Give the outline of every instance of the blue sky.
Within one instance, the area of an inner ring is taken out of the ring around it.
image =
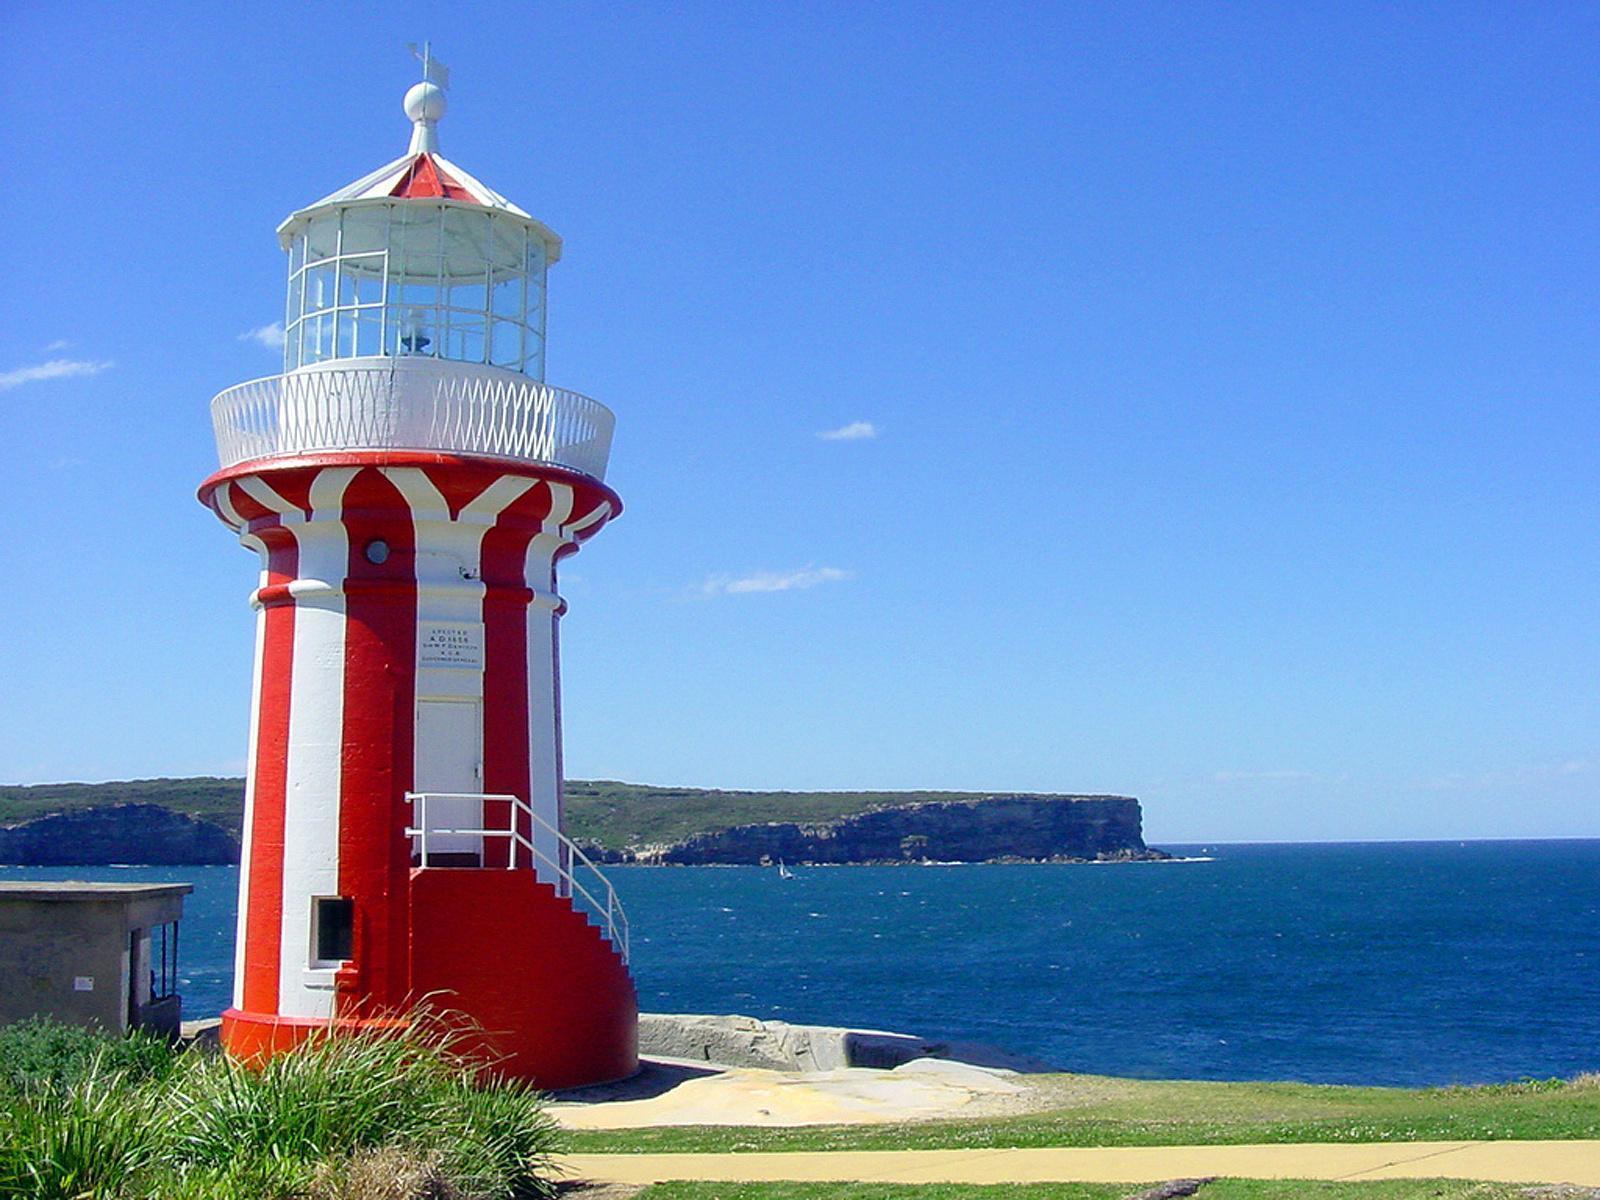
[[[0,564],[0,781],[19,782],[238,771],[246,740],[254,561],[192,497],[214,462],[205,405],[221,388],[275,370],[275,353],[246,335],[280,316],[284,265],[271,231],[281,217],[402,152],[408,134],[399,99],[416,74],[403,43],[428,37],[454,73],[443,151],[564,235],[567,255],[551,274],[549,380],[603,399],[619,417],[610,476],[629,510],[568,565],[563,644],[569,774],[726,787],[1085,790],[1139,795],[1152,840],[1600,835],[1600,327],[1600,9],[1582,5],[418,5],[90,5],[23,0],[10,8],[1,94],[11,276],[0,340]]]

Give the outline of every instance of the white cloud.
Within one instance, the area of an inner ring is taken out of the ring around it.
[[[860,440],[876,438],[879,431],[873,423],[866,421],[855,421],[836,429],[820,432],[815,436],[824,440]]]
[[[30,383],[68,377],[94,375],[111,368],[114,364],[109,361],[96,361],[61,359],[55,359],[44,363],[0,373],[0,392]]]
[[[1265,782],[1286,783],[1307,782],[1315,777],[1307,772],[1296,770],[1264,770],[1262,771],[1219,771],[1214,774],[1214,781],[1220,783],[1244,783]]]
[[[1532,786],[1545,786],[1557,781],[1587,775],[1592,769],[1592,764],[1586,759],[1570,759],[1558,762],[1551,762],[1473,773],[1450,773],[1427,781],[1424,785],[1432,790],[1445,791],[1477,790],[1490,791]]]
[[[63,351],[69,348],[72,343],[65,339],[58,339],[50,343],[43,348],[44,352],[51,353]]]
[[[276,321],[257,327],[239,335],[238,341],[254,341],[266,349],[281,351],[285,345],[285,330],[281,322]]]
[[[785,572],[759,572],[739,577],[720,575],[708,578],[700,589],[706,595],[730,595],[774,592],[811,588],[823,583],[847,580],[852,577],[850,572],[834,567],[806,567]]]

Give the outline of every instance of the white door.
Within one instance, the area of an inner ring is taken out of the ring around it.
[[[426,806],[426,829],[482,829],[481,774],[481,706],[478,700],[421,699],[417,706],[414,792],[455,794],[472,798],[430,799]],[[430,834],[427,843],[430,864],[448,866],[482,865],[482,837],[477,834]]]

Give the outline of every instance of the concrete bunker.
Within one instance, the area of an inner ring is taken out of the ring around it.
[[[193,891],[190,884],[128,884],[53,881],[0,883],[0,1012],[0,1025],[37,1016],[124,1033],[133,1028],[176,1037],[181,1019],[178,967],[179,931],[184,896]]]

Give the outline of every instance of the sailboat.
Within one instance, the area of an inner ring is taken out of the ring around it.
[[[778,866],[780,878],[787,879],[791,879],[795,878],[794,873],[788,869],[784,861],[780,858]]]

